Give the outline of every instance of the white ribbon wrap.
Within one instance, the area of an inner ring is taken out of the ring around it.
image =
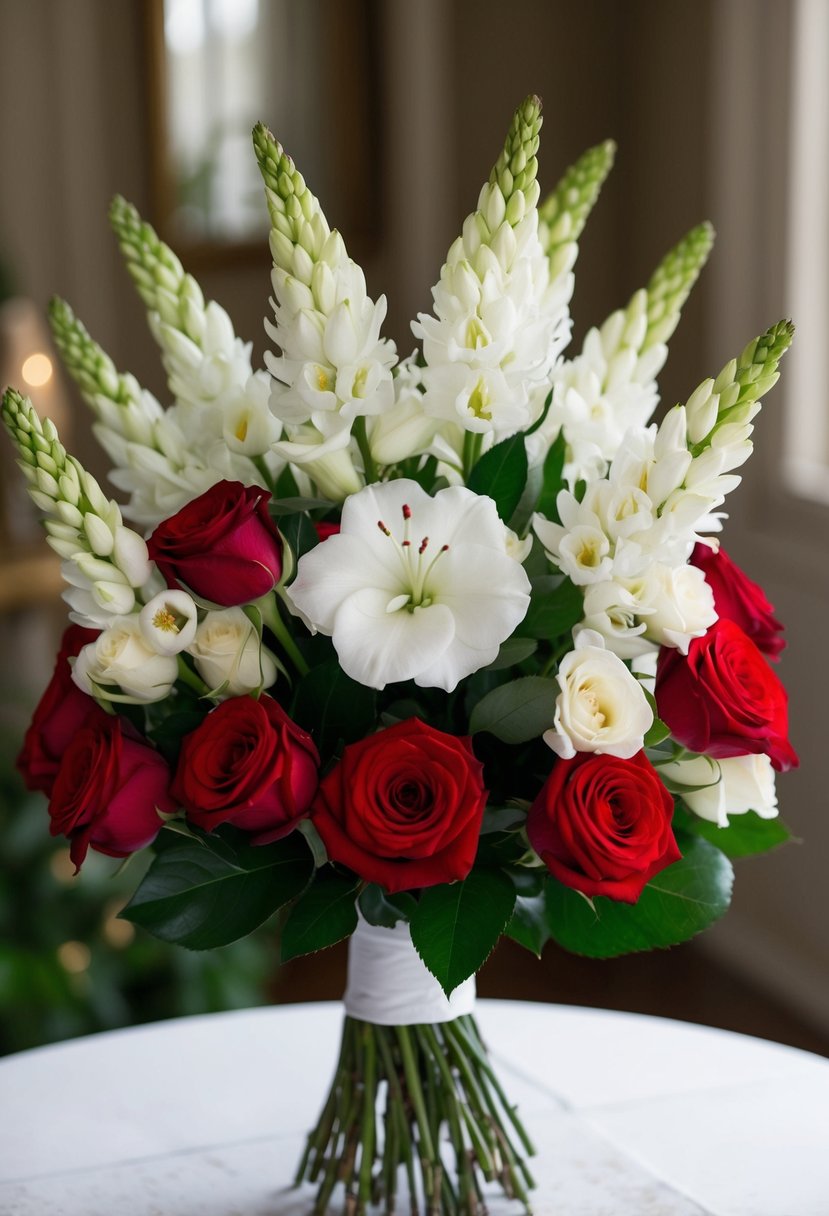
[[[345,1010],[350,1017],[376,1024],[388,1026],[446,1022],[473,1011],[475,1000],[475,978],[471,977],[458,986],[448,999],[438,982],[426,968],[413,946],[408,925],[401,921],[392,929],[371,925],[361,917],[349,943],[348,979],[344,998]]]

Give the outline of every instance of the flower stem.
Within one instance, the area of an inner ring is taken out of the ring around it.
[[[177,655],[178,679],[196,692],[201,697],[207,695],[210,691],[207,684],[190,668],[181,654]]]
[[[292,662],[297,671],[302,675],[308,674],[309,666],[301,653],[281,616],[276,599],[267,594],[256,602],[261,612],[263,620]]]
[[[464,482],[468,483],[471,472],[480,457],[483,440],[483,433],[467,431],[464,437],[462,462],[463,460],[463,474]]]
[[[364,476],[367,486],[379,480],[378,469],[371,452],[367,434],[365,416],[359,416],[353,422],[352,433],[357,443],[363,463]]]

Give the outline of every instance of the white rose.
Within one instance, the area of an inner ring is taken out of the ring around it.
[[[586,629],[577,636],[574,649],[561,660],[557,678],[562,691],[557,698],[553,729],[544,732],[544,741],[561,759],[570,759],[580,752],[602,753],[628,759],[642,749],[644,736],[653,723],[653,714],[640,684],[620,659],[605,647],[603,637]]]
[[[754,811],[762,818],[775,818],[778,813],[774,773],[770,759],[764,755],[747,755],[717,760],[701,755],[659,766],[659,773],[676,787],[691,787],[680,791],[685,805],[695,814],[722,827],[728,827],[728,816]]]
[[[257,632],[252,623],[241,608],[233,607],[220,611],[209,612],[196,630],[195,637],[188,650],[193,657],[199,674],[212,690],[222,688],[222,697],[240,696],[273,684],[277,674],[275,663],[267,650],[261,646]]]
[[[712,591],[701,570],[696,567],[685,565],[674,568],[655,563],[636,589],[646,625],[645,636],[656,643],[678,648],[682,654],[687,654],[690,641],[694,638],[703,636],[717,618]]]
[[[162,700],[168,695],[177,676],[177,662],[175,657],[159,654],[148,646],[142,634],[138,614],[116,619],[96,640],[83,648],[77,658],[73,668],[73,679],[84,692],[116,701],[121,700],[139,703],[148,703]],[[111,685],[120,690],[111,696],[106,691]]]
[[[165,590],[152,598],[141,610],[138,618],[142,634],[146,643],[154,652],[165,655],[176,655],[187,648],[195,636],[197,624],[197,607],[188,593],[177,590]]]

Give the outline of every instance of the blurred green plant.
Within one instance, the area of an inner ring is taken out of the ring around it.
[[[274,931],[265,930],[221,950],[194,953],[166,945],[117,917],[141,877],[144,859],[137,855],[125,869],[117,860],[91,853],[80,876],[75,878],[65,841],[50,837],[44,797],[26,791],[8,755],[0,758],[0,1055],[70,1037],[170,1017],[263,1004],[278,963]]]

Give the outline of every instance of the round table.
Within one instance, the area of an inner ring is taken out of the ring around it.
[[[0,1060],[0,1214],[14,1216],[297,1216],[309,1212],[314,1188],[290,1189],[290,1180],[306,1131],[315,1119],[332,1073],[341,1017],[339,1004],[318,1003],[187,1018],[83,1038]],[[801,1051],[727,1032],[639,1015],[508,1001],[480,1001],[478,1018],[512,1099],[518,1103],[537,1149],[535,1216],[828,1216],[829,1210],[829,1062]],[[520,1211],[514,1203],[493,1199],[492,1216]]]

